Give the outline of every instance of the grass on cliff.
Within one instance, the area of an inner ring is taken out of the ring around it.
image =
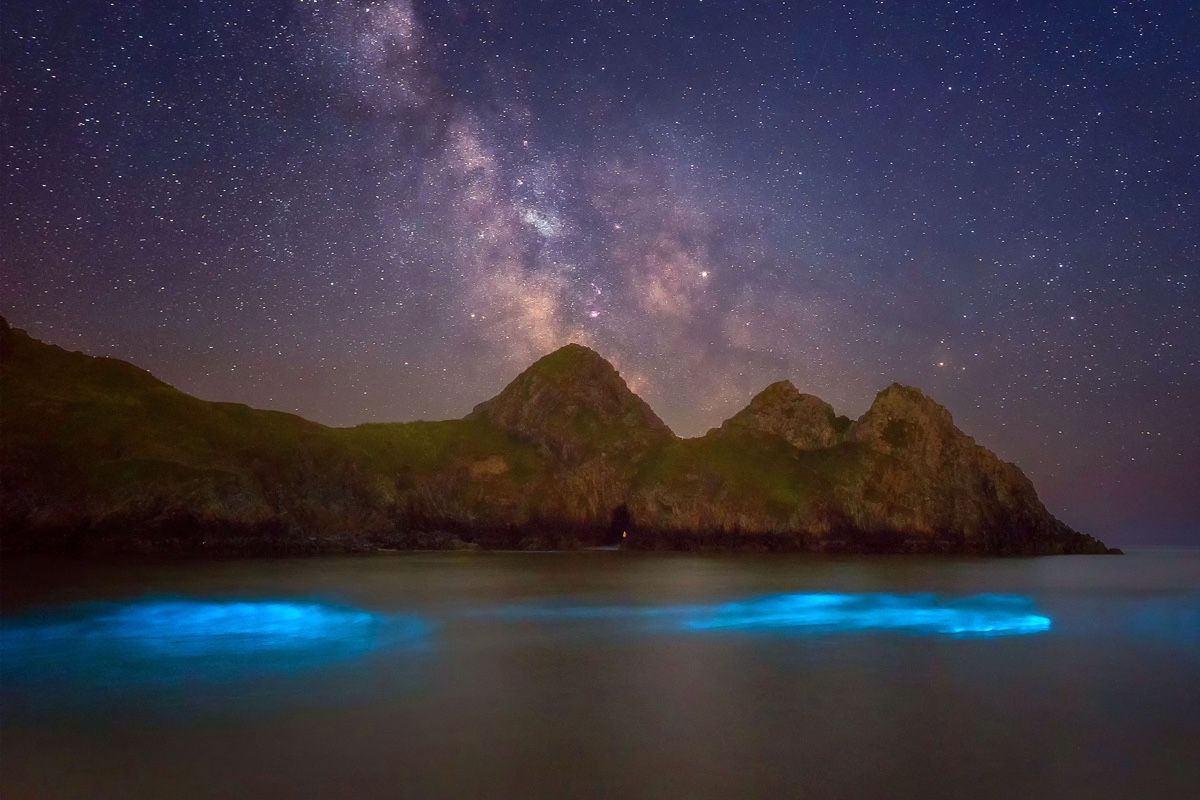
[[[351,469],[366,480],[403,469],[412,474],[429,473],[493,455],[503,456],[514,478],[534,473],[540,466],[536,452],[479,419],[330,428],[287,413],[254,409],[240,404],[203,401],[179,391],[126,362],[88,356],[36,341],[20,330],[4,329],[0,384],[0,427],[4,428],[2,459],[36,481],[57,484],[74,492],[92,490],[111,492],[151,484],[166,485],[228,475],[252,476],[256,482]]]
[[[480,459],[496,456],[502,457],[514,478],[530,477],[542,469],[544,461],[533,446],[519,441],[484,420],[478,419],[363,424],[352,428],[328,429],[332,436],[354,451],[357,460],[370,470],[391,471],[403,468],[416,473],[430,473],[454,465],[467,465]]]
[[[798,450],[780,437],[774,435],[716,430],[698,438],[677,440],[663,447],[645,463],[638,477],[640,485],[659,486],[674,494],[702,493],[739,507],[784,516],[829,493],[834,485],[843,481],[859,467],[860,449],[852,445],[805,451]]]

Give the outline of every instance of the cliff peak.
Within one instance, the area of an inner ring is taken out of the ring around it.
[[[876,400],[885,399],[902,399],[910,402],[923,404],[927,403],[938,404],[919,388],[910,385],[893,382],[876,394]]]
[[[953,420],[949,411],[918,388],[898,383],[892,383],[876,395],[867,415],[884,415],[894,417],[922,417],[939,424],[953,426]]]
[[[752,398],[752,402],[758,400],[778,399],[783,400],[796,397],[802,394],[791,380],[783,379],[772,383],[763,388],[759,393]]]
[[[595,358],[605,360],[599,353],[591,348],[577,342],[568,342],[546,356],[552,356],[556,354],[570,354]]]
[[[542,357],[521,373],[496,396],[476,406],[469,417],[486,419],[504,430],[540,444],[556,455],[568,460],[576,460],[609,448],[625,449],[625,445],[640,447],[675,436],[645,402],[632,391],[612,364],[592,349],[576,343],[570,343]]]
[[[815,449],[829,447],[837,443],[846,421],[839,419],[831,406],[816,396],[803,393],[789,380],[782,380],[770,384],[752,398],[747,407],[722,424],[721,430],[729,432],[750,430],[780,436],[799,449]]]
[[[917,388],[897,383],[893,383],[878,393],[868,411],[854,423],[850,432],[850,438],[886,453],[901,451],[924,454],[933,457],[957,442],[974,442],[957,428],[949,411]]]

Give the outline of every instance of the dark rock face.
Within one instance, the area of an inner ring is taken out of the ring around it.
[[[780,436],[793,446],[802,449],[814,449],[834,446],[840,438],[838,417],[830,405],[817,397],[799,392],[790,381],[780,381],[770,385],[752,399],[747,407],[721,425],[725,431],[752,430]]]
[[[1105,551],[1101,544],[1070,530],[1046,511],[1028,478],[1014,465],[1003,461],[955,427],[949,412],[915,388],[893,384],[879,393],[869,410],[850,428],[849,439],[866,447],[869,454],[859,480],[845,484],[839,494],[844,512],[854,526],[868,530],[891,530],[928,539],[961,540],[965,549],[983,552],[1052,552],[1064,549]]]
[[[465,419],[336,429],[284,414],[194,399],[127,363],[72,353],[40,342],[0,321],[0,543],[4,548],[272,553],[395,548],[569,547],[610,541],[628,531],[627,547],[1019,554],[1108,551],[1100,542],[1070,529],[1047,512],[1025,476],[955,428],[950,413],[915,389],[894,385],[880,393],[868,412],[852,424],[820,399],[801,393],[788,382],[773,383],[723,426],[695,439],[678,439],[606,361],[590,349],[570,344],[539,360]]]
[[[569,344],[540,359],[523,372],[495,397],[476,406],[469,417],[485,420],[508,432],[536,443],[564,462],[576,462],[608,452],[641,450],[674,438],[673,434],[645,402],[631,391],[613,366],[593,350],[577,344]]]
[[[535,448],[545,461],[542,475],[530,481],[521,523],[536,522],[550,526],[578,526],[607,531],[614,510],[625,502],[639,466],[649,453],[676,437],[641,398],[632,392],[613,366],[593,350],[577,344],[569,344],[538,360],[510,383],[497,396],[476,406],[467,419],[486,423]]]
[[[947,450],[969,439],[956,428],[949,412],[915,388],[893,383],[879,393],[866,413],[851,426],[850,439],[866,444],[879,452],[888,454],[902,452],[914,458],[933,463],[941,459]]]

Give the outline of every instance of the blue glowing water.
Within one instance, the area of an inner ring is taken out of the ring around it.
[[[1195,742],[1200,741],[1200,554],[1199,550],[1108,558],[974,559],[772,557],[622,553],[444,554],[171,563],[0,559],[0,797],[391,797],[871,797],[1200,798]]]
[[[426,642],[433,627],[423,616],[387,614],[314,601],[158,599],[72,605],[57,611],[6,618],[0,626],[0,661],[9,682],[99,681],[109,685],[230,680],[274,672],[293,672],[355,659],[386,646]],[[1051,618],[1036,612],[1029,597],[994,595],[948,598],[933,594],[841,593],[792,593],[763,596],[713,604],[605,605],[558,604],[514,606],[486,609],[474,613],[513,619],[604,620],[650,623],[658,631],[714,632],[740,630],[774,630],[804,635],[875,631],[955,637],[994,637],[1043,633],[1051,628]]]
[[[1043,633],[1051,628],[1051,618],[1035,611],[1032,599],[1022,596],[988,594],[951,599],[934,594],[840,593],[788,593],[707,605],[676,605],[644,606],[559,604],[512,606],[492,612],[507,617],[612,620],[659,620],[689,631],[777,629],[803,634],[879,631],[958,637],[993,637]]]
[[[986,595],[949,599],[930,594],[905,595],[889,594],[784,594],[718,605],[709,612],[687,620],[686,627],[697,630],[775,628],[788,628],[806,631],[862,631],[879,630],[962,637],[974,636],[989,637],[1041,633],[1051,629],[1051,618],[1034,612],[1032,599],[1020,596]]]
[[[119,603],[91,603],[5,619],[0,627],[0,659],[7,679],[22,681],[100,680],[111,685],[195,679],[217,681],[272,672],[292,672],[355,658],[385,646],[417,643],[425,639],[431,626],[422,618],[410,615],[389,615],[313,601],[150,599]]]

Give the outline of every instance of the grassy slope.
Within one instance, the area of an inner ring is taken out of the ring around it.
[[[322,531],[393,525],[385,517],[405,487],[437,475],[464,473],[474,460],[499,455],[510,466],[507,472],[482,483],[498,491],[543,469],[535,451],[479,420],[370,425],[346,429],[329,428],[286,413],[258,410],[237,404],[206,402],[185,394],[126,362],[71,352],[33,340],[20,330],[3,330],[0,378],[0,458],[4,487],[5,527],[20,526],[32,511],[40,524],[73,525],[80,519],[104,516],[135,519],[183,513],[247,524],[279,519],[291,527]]]
[[[859,469],[860,455],[857,446],[849,444],[821,450],[798,451],[780,437],[750,432],[714,430],[702,437],[675,441],[662,448],[643,468],[637,479],[640,489],[659,514],[665,514],[667,523],[686,528],[707,523],[724,527],[753,525],[766,529],[781,529],[814,514],[814,507],[830,496],[835,488]]]

